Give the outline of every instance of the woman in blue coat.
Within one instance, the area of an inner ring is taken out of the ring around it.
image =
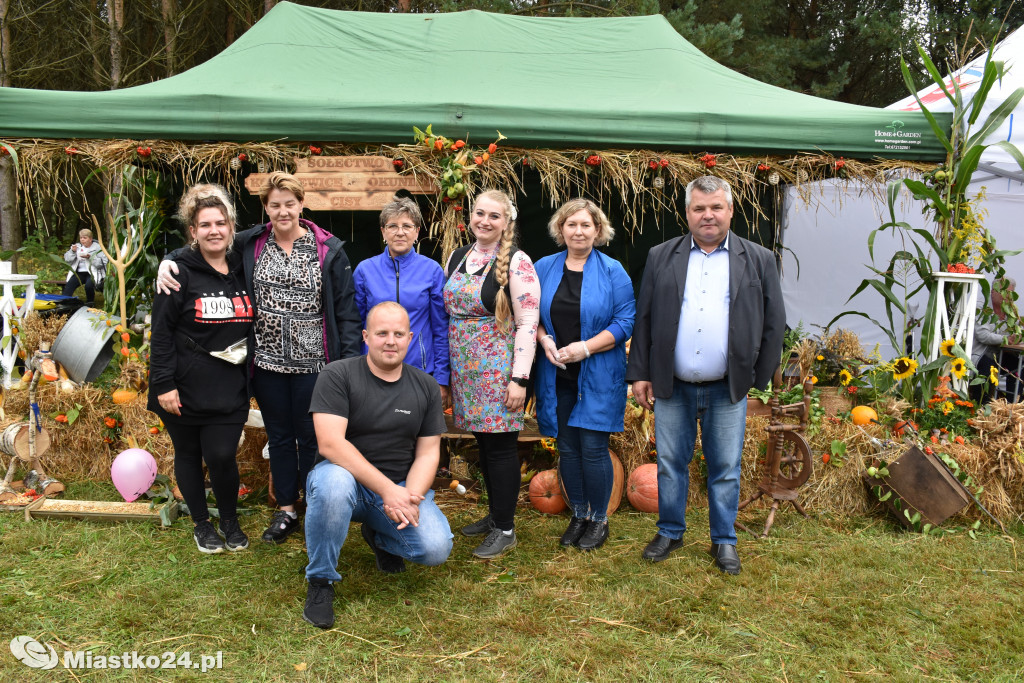
[[[593,248],[607,244],[615,233],[603,211],[592,201],[579,198],[564,203],[549,220],[549,232],[557,244],[565,250],[537,261],[536,268],[541,287],[541,326],[536,333],[545,355],[539,358],[536,381],[538,423],[541,433],[557,438],[560,472],[572,512],[571,522],[559,543],[589,551],[601,547],[608,535],[607,510],[614,474],[608,450],[610,432],[621,431],[627,394],[625,378],[626,356],[625,343],[633,331],[635,300],[631,280],[619,262]]]

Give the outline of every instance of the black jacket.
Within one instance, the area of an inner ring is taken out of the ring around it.
[[[355,302],[355,293],[351,266],[340,239],[305,219],[299,219],[302,225],[313,232],[321,267],[322,287],[322,303],[326,362],[360,355],[362,339],[362,321]],[[252,294],[255,264],[273,229],[268,222],[236,233],[232,251],[241,254],[247,291]],[[255,329],[254,325],[249,334],[248,361],[250,380],[254,369]],[[189,248],[181,248],[171,253],[168,258],[178,261]]]
[[[730,298],[727,377],[732,401],[737,402],[754,386],[764,390],[780,362],[786,318],[779,277],[774,254],[763,247],[730,233],[729,238]],[[674,355],[692,238],[688,235],[669,240],[650,250],[642,279],[626,374],[627,381],[651,381],[655,398],[670,398],[673,392],[674,370]]]
[[[178,258],[180,290],[167,295],[157,294],[153,308],[148,407],[165,421],[176,421],[186,424],[209,424],[245,422],[249,408],[245,365],[235,365],[209,355],[208,351],[221,350],[250,335],[254,311],[244,276],[241,256],[236,253],[229,254],[229,272],[225,275],[214,270],[198,252],[186,249]],[[169,415],[159,405],[158,396],[174,389],[178,391],[182,416]]]

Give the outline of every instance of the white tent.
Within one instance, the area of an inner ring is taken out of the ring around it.
[[[784,198],[782,242],[784,246],[782,284],[790,327],[803,323],[806,332],[815,333],[841,311],[860,310],[885,326],[884,299],[869,288],[847,303],[848,298],[864,278],[872,277],[867,244],[869,232],[890,220],[883,187],[834,180],[811,184],[801,189],[788,187]],[[1000,249],[1024,249],[1024,232],[1021,228],[1021,218],[1024,214],[1024,175],[1008,153],[997,147],[986,150],[969,189],[969,197],[984,187],[987,196],[981,208],[988,213],[983,222],[993,234]],[[1024,85],[1024,28],[1020,28],[997,45],[994,59],[1005,62],[1008,73],[991,90],[979,123],[1017,88]],[[868,351],[878,343],[884,359],[902,354],[874,324],[859,316],[846,316],[836,325],[855,331]],[[1024,150],[1024,101],[986,141],[1007,140]],[[966,99],[972,96],[980,80],[985,61],[985,54],[946,78],[947,85],[958,81]],[[904,192],[897,206],[897,219],[921,228],[934,229],[922,213],[922,204]],[[874,244],[875,267],[883,267],[896,249],[904,248],[889,231],[880,233]],[[950,112],[953,106],[934,83],[917,94],[932,112]],[[1024,253],[1007,259],[1007,272],[1024,287]],[[918,103],[910,96],[888,107],[895,110],[919,111]],[[918,315],[922,315],[927,297],[917,299]]]

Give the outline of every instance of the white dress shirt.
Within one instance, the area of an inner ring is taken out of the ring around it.
[[[676,378],[689,382],[707,382],[725,378],[728,368],[728,340],[730,293],[729,289],[730,271],[727,234],[723,242],[710,253],[706,253],[694,242],[689,254],[687,274],[674,354],[674,370]]]

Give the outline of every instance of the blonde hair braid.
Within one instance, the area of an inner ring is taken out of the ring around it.
[[[508,286],[511,255],[514,238],[514,228],[511,221],[503,232],[495,265],[495,273],[498,290],[495,300],[495,318],[502,330],[508,330],[511,325],[513,318],[509,297],[505,287]]]

